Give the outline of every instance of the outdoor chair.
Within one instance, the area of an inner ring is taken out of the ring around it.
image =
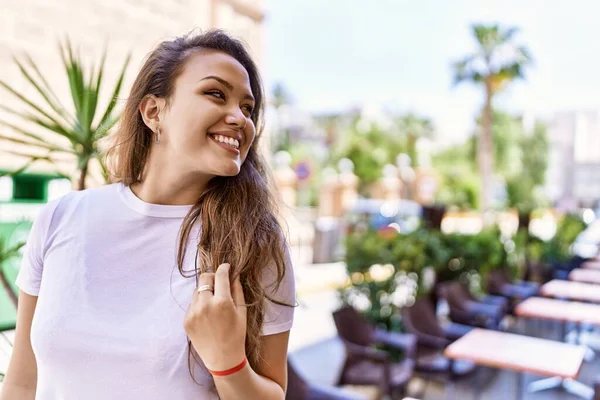
[[[288,359],[287,368],[288,366],[288,383],[286,395],[286,400],[358,400],[358,397],[343,391],[337,388],[320,385],[312,384],[302,377],[293,366],[293,363]]]
[[[356,310],[349,306],[345,306],[332,313],[338,334],[343,342],[346,350],[346,359],[337,385],[376,385],[380,388],[380,392],[393,398],[394,395],[404,396],[409,381],[413,374],[417,338],[413,335],[390,332],[372,327],[362,318]],[[374,347],[375,344],[385,344],[391,348],[403,351],[405,358],[399,362],[392,361],[390,353]]]
[[[448,304],[450,319],[454,322],[471,326],[475,326],[490,329],[499,329],[501,322],[505,315],[505,308],[497,304],[490,304],[472,300],[471,296],[466,295],[462,283],[455,281],[451,281],[438,285],[439,297],[444,298]]]
[[[487,292],[493,295],[501,296],[507,299],[510,303],[510,312],[512,312],[517,303],[534,296],[539,292],[539,283],[520,281],[513,283],[502,269],[490,272],[488,276],[487,288]]]
[[[451,361],[442,354],[446,346],[470,331],[473,327],[454,323],[449,323],[444,326],[441,325],[437,318],[434,305],[429,298],[424,297],[417,300],[412,306],[403,308],[401,313],[404,329],[417,337],[416,360],[415,370],[420,373],[433,374],[447,374],[449,379],[451,374],[455,377],[466,376],[475,370],[475,364],[464,361]]]
[[[479,298],[472,294],[466,284],[461,283],[460,288],[464,296],[470,300],[474,302],[478,302],[495,306],[499,307],[505,313],[509,312],[510,307],[510,303],[508,299],[504,297],[497,295],[491,294],[485,295]]]

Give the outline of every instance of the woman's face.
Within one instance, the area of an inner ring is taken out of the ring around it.
[[[203,51],[190,57],[181,74],[176,80],[173,93],[169,104],[160,115],[161,140],[156,148],[166,152],[168,162],[184,169],[184,173],[200,173],[215,176],[233,176],[238,174],[256,135],[256,131],[251,116],[255,104],[247,71],[237,60],[227,54],[216,51]]]

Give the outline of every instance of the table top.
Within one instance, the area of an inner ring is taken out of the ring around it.
[[[592,260],[582,263],[581,267],[585,269],[600,270],[600,261],[595,260]]]
[[[571,271],[569,275],[569,279],[573,281],[579,282],[583,282],[600,284],[600,270],[578,268]]]
[[[587,323],[600,326],[600,305],[594,304],[536,297],[533,297],[525,300],[516,306],[515,310],[515,314],[520,317],[533,318],[565,322],[564,321],[580,323]]]
[[[476,328],[471,331],[447,347],[444,354],[449,358],[472,361],[477,364],[495,368],[514,370],[520,372],[529,373],[544,376],[576,379],[583,363],[585,354],[585,348],[581,346],[509,333]]]
[[[559,280],[552,280],[541,287],[540,292],[543,296],[548,297],[562,298],[566,299],[583,301],[600,303],[600,285],[596,284]]]

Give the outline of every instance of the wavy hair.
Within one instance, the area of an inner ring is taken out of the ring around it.
[[[195,223],[199,221],[202,227],[196,257],[200,274],[226,261],[231,264],[233,278],[239,273],[247,305],[246,353],[250,364],[255,369],[261,357],[260,339],[266,299],[281,305],[291,306],[269,296],[265,289],[264,274],[267,264],[276,267],[276,277],[273,290],[277,290],[285,274],[285,237],[277,218],[277,200],[273,193],[271,176],[266,164],[257,149],[263,128],[264,95],[260,75],[256,66],[244,45],[221,30],[212,30],[197,34],[192,33],[161,43],[148,56],[133,84],[130,95],[126,102],[115,139],[116,143],[109,153],[113,168],[113,180],[129,186],[141,181],[151,145],[153,132],[146,126],[139,111],[140,104],[148,94],[169,100],[174,91],[175,80],[182,72],[191,56],[205,50],[213,50],[225,53],[237,60],[247,71],[255,104],[251,118],[256,127],[257,135],[237,176],[213,178],[183,221],[180,232],[177,259],[180,274],[186,276],[183,265],[187,240]],[[191,358],[196,356],[188,340],[190,372],[193,376]]]

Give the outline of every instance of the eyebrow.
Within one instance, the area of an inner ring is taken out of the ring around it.
[[[215,76],[211,75],[204,78],[199,81],[202,81],[210,79],[218,81],[220,83],[225,86],[228,90],[232,91],[233,89],[233,85],[232,85],[227,81],[217,76]],[[248,99],[252,101],[255,101],[254,97],[250,94],[246,94],[243,99]]]

